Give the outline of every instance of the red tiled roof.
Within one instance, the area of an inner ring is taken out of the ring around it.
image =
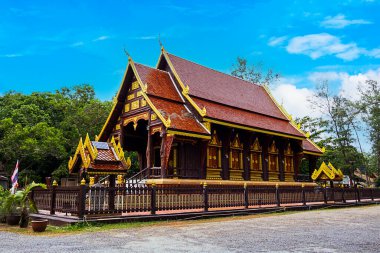
[[[96,160],[107,161],[117,161],[115,156],[113,152],[110,147],[108,150],[100,149],[98,149],[98,157],[97,155]]]
[[[286,120],[286,118],[272,100],[263,87],[252,83],[211,69],[170,54],[168,55],[171,61],[182,82],[190,87],[189,94],[193,96],[221,103],[227,105],[270,116]]]
[[[143,83],[148,85],[147,92],[149,94],[179,102],[183,102],[180,97],[174,85],[169,73],[164,71],[152,68],[136,63],[135,64],[136,69]]]
[[[316,147],[311,143],[309,139],[304,139],[306,140],[303,140],[302,144],[304,152],[305,151],[307,151],[322,154],[320,155],[324,154]]]
[[[301,133],[290,124],[287,120],[283,120],[256,113],[254,113],[244,110],[212,102],[197,98],[192,98],[201,108],[205,106],[207,110],[207,117],[228,122],[260,129],[283,133],[299,137],[305,137]]]
[[[155,106],[161,113],[166,120],[170,114],[171,124],[169,128],[172,129],[176,129],[184,131],[191,132],[208,135],[209,134],[206,130],[201,124],[197,122],[194,116],[186,109],[184,104],[170,101],[150,96],[149,98]]]

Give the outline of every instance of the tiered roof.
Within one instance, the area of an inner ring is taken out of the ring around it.
[[[303,148],[311,154],[316,155],[322,155],[322,150],[306,138],[305,134],[297,127],[283,108],[279,106],[266,88],[241,79],[205,67],[168,53],[163,49],[156,69],[135,63],[129,58],[129,63],[111,113],[99,137],[100,141],[106,141],[123,110],[123,106],[129,86],[134,76],[137,80],[147,103],[169,131],[179,135],[185,135],[189,134],[202,138],[210,138],[211,134],[203,122],[208,122],[295,139],[303,140]]]

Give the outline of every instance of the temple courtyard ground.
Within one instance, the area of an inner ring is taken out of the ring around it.
[[[380,252],[380,205],[373,206],[298,212],[290,213],[221,218],[208,220],[147,223],[120,229],[90,228],[91,232],[75,231],[53,232],[37,235],[30,233],[25,234],[16,233],[11,230],[0,227],[0,244],[1,252],[141,252]]]

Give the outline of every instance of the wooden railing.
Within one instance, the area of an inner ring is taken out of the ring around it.
[[[158,211],[209,211],[209,209],[220,210],[234,208],[260,208],[265,206],[302,205],[314,203],[344,203],[348,201],[355,202],[380,200],[380,188],[327,188],[293,187],[257,186],[199,185],[178,185],[154,186],[139,185],[108,187],[89,187],[85,185],[75,187],[58,187],[54,186],[47,190],[39,189],[34,190],[31,194],[39,210],[48,210],[50,214],[63,213],[77,216],[122,213],[135,213],[154,214]]]

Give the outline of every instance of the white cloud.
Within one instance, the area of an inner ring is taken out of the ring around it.
[[[360,97],[358,90],[359,87],[363,88],[366,84],[367,79],[368,80],[375,80],[379,82],[380,80],[380,68],[376,69],[370,70],[364,73],[360,73],[355,75],[342,75],[341,83],[342,83],[340,91],[342,95],[346,97],[351,99],[358,100]]]
[[[8,54],[0,55],[0,58],[13,58],[25,56],[22,54],[16,53],[14,54]]]
[[[380,68],[372,69],[367,71],[367,72],[350,75],[349,73],[345,72],[337,72],[333,71],[323,72],[317,72],[311,73],[308,77],[309,80],[315,83],[317,83],[323,80],[327,80],[331,82],[335,82],[339,87],[337,92],[349,99],[356,100],[360,99],[360,94],[358,91],[359,87],[363,88],[366,84],[366,80],[373,80],[380,81]]]
[[[320,116],[320,112],[313,111],[309,98],[314,96],[313,90],[306,88],[297,88],[295,84],[289,83],[285,80],[282,80],[273,90],[272,92],[277,101],[284,106],[288,113],[290,113],[293,117],[297,117],[312,116],[316,117]]]
[[[283,36],[279,37],[271,37],[268,42],[268,45],[271,46],[277,46],[281,45],[286,41],[287,37],[288,36]]]
[[[332,81],[340,80],[342,78],[342,74],[347,74],[343,72],[329,71],[325,71],[327,72],[311,72],[313,73],[309,74],[308,79],[314,83],[318,83],[325,80]]]
[[[130,39],[141,40],[154,40],[159,38],[159,36],[153,35],[148,35],[146,36],[141,36],[133,37]]]
[[[70,45],[72,47],[79,47],[84,45],[84,42],[83,41],[80,41],[76,42]]]
[[[93,40],[94,42],[99,41],[101,41],[109,39],[109,36],[107,36],[103,35],[103,36],[98,37]]]
[[[315,59],[328,55],[333,55],[338,58],[349,61],[358,58],[363,51],[363,49],[359,48],[356,44],[351,42],[346,44],[341,42],[341,40],[337,37],[327,33],[322,33],[318,34],[311,34],[303,36],[298,36],[291,39],[288,44],[286,48],[289,53],[296,54],[303,54]]]
[[[346,19],[345,15],[341,14],[339,14],[335,16],[328,16],[321,22],[321,26],[327,28],[340,29],[350,25],[356,25],[369,24],[373,24],[370,21],[361,19],[354,19],[352,20]]]
[[[380,58],[380,48],[378,48],[368,51],[368,55],[373,57],[376,58]]]

